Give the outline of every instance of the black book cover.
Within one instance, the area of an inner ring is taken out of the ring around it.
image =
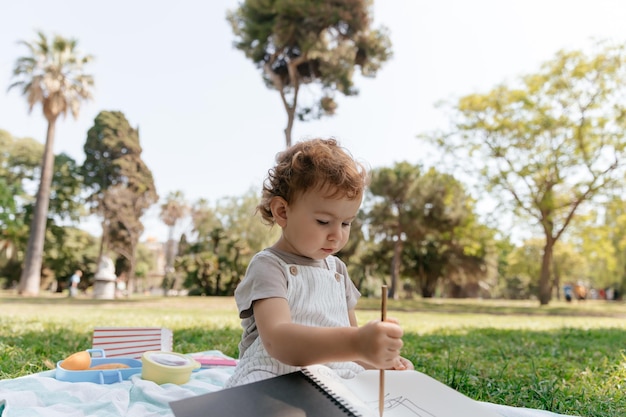
[[[176,417],[293,417],[333,417],[360,416],[334,397],[322,387],[302,372],[298,371],[268,379],[171,402],[170,407]]]

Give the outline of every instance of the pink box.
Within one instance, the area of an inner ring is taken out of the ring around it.
[[[98,327],[94,329],[92,344],[92,349],[103,349],[107,358],[116,357],[127,357],[139,359],[144,352],[151,350],[171,352],[173,347],[173,334],[170,329],[157,327]]]

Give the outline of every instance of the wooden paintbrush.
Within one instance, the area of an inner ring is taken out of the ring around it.
[[[385,385],[385,373],[384,369],[381,369],[379,379],[379,411],[380,417],[384,416],[383,415],[384,407]],[[381,313],[381,321],[385,322],[386,318],[387,302],[387,297],[388,293],[386,285],[383,285],[382,288]]]

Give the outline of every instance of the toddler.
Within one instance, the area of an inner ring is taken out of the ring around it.
[[[325,364],[343,378],[349,378],[366,368],[381,369],[413,369],[411,362],[400,356],[403,332],[395,320],[373,321],[361,327],[357,325],[355,307],[360,294],[348,276],[346,265],[334,255],[348,242],[351,224],[358,212],[368,180],[367,170],[333,139],[314,139],[298,143],[277,155],[275,166],[269,170],[258,209],[264,221],[282,228],[281,236],[274,245],[256,254],[250,262],[246,275],[235,291],[235,297],[243,327],[243,335],[239,345],[240,361],[226,387],[244,384],[299,370],[304,365]]]

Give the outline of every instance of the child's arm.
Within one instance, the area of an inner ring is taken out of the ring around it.
[[[256,325],[265,348],[271,356],[286,364],[300,366],[338,361],[356,361],[368,363],[379,369],[391,369],[397,362],[402,344],[402,330],[396,323],[373,321],[361,327],[352,326],[346,327],[315,327],[296,324],[292,322],[288,302],[283,298],[268,298],[254,302],[253,306]]]

